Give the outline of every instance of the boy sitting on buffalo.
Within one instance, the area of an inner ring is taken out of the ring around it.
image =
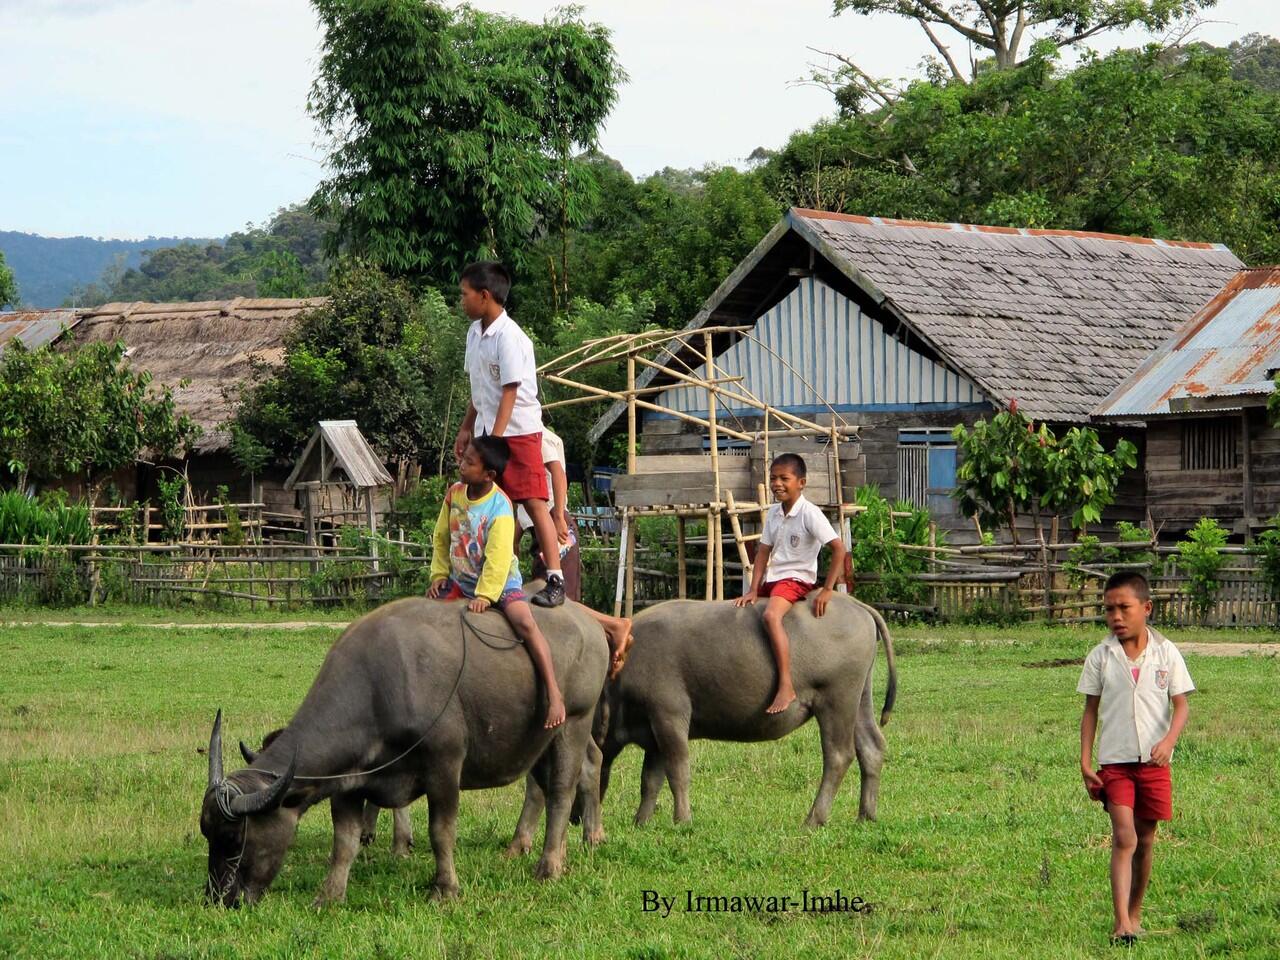
[[[765,712],[772,714],[784,711],[796,698],[790,670],[789,640],[782,622],[787,611],[816,587],[818,559],[823,544],[831,547],[831,562],[823,588],[814,599],[813,610],[815,616],[822,617],[844,564],[845,547],[821,510],[803,497],[807,474],[804,460],[798,454],[784,453],[773,459],[770,468],[770,488],[777,501],[768,512],[756,557],[750,591],[734,602],[739,607],[754,603],[758,597],[769,598],[762,619],[778,670],[778,682],[775,697]]]
[[[515,517],[511,500],[495,483],[508,463],[509,447],[505,438],[487,435],[470,438],[460,461],[460,481],[449,488],[435,527],[431,581],[428,596],[435,599],[468,599],[471,612],[480,613],[496,605],[526,647],[549,697],[544,727],[555,728],[565,721],[566,711],[546,639],[539,630],[522,589],[522,579],[514,551]]]

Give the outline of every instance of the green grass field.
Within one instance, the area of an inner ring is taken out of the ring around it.
[[[520,805],[519,787],[465,794],[459,828],[460,901],[436,906],[424,897],[432,873],[423,803],[413,809],[419,849],[409,861],[389,856],[390,820],[353,870],[347,905],[318,912],[310,906],[329,855],[330,823],[324,807],[308,814],[283,871],[259,907],[228,913],[202,903],[205,847],[196,822],[207,769],[202,753],[216,706],[225,709],[229,766],[237,737],[253,742],[292,713],[335,635],[333,630],[120,627],[0,627],[0,955],[7,957],[476,957],[531,955],[639,957],[1105,957],[1119,952],[1108,944],[1107,820],[1083,795],[1077,770],[1078,666],[1052,664],[1080,658],[1100,636],[1098,630],[904,627],[896,631],[900,686],[876,824],[856,823],[856,766],[824,830],[801,828],[821,770],[816,727],[809,725],[785,741],[758,745],[696,744],[693,753],[693,825],[675,828],[666,795],[654,822],[641,830],[629,822],[638,798],[639,752],[621,756],[604,812],[609,841],[593,853],[582,850],[575,833],[566,876],[552,885],[532,880],[532,862],[501,859]],[[1175,763],[1175,821],[1161,832],[1145,923],[1153,934],[1132,951],[1149,957],[1280,956],[1280,884],[1275,853],[1280,822],[1280,657],[1191,657],[1187,663],[1199,688]],[[687,913],[686,890],[702,896],[830,894],[836,889],[874,905],[865,913]],[[643,911],[646,889],[678,900],[669,917]],[[1256,634],[1194,634],[1194,639],[1268,639]]]

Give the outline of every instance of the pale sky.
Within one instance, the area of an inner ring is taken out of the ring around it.
[[[6,55],[0,75],[0,228],[45,234],[137,238],[152,235],[219,236],[270,216],[277,207],[306,199],[323,173],[314,127],[304,108],[318,55],[319,31],[307,0],[0,0],[0,32]],[[791,133],[835,112],[827,91],[794,83],[821,59],[809,46],[848,53],[877,76],[913,76],[921,57],[932,49],[917,26],[895,17],[831,16],[832,0],[585,0],[585,17],[610,27],[619,57],[630,78],[601,137],[601,147],[639,177],[661,168],[741,163],[756,146],[780,147]],[[1280,36],[1280,0],[1221,0],[1196,37],[1220,45],[1251,31]],[[544,0],[479,0],[474,6],[540,21],[555,5]],[[1146,42],[1143,32],[1104,37],[1103,49]],[[954,48],[958,60],[967,60],[967,50]]]

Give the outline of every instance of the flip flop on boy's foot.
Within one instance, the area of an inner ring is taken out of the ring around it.
[[[1133,946],[1137,940],[1136,934],[1131,933],[1112,935],[1110,938],[1110,944],[1114,946]]]

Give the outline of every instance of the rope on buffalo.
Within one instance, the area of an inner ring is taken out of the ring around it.
[[[461,619],[464,629],[462,644],[462,659],[459,670],[447,699],[421,736],[408,748],[392,759],[374,768],[359,772],[330,775],[294,775],[293,780],[314,781],[322,781],[367,776],[380,772],[400,761],[424,742],[453,700],[460,686],[467,662],[467,653],[466,632],[470,632],[484,644],[498,650],[509,649],[519,646],[521,642],[517,639],[505,647],[499,647],[489,642],[486,636],[496,639],[506,639],[496,635],[486,635],[467,619],[467,611],[463,610]],[[279,773],[265,769],[260,771],[278,777]]]

